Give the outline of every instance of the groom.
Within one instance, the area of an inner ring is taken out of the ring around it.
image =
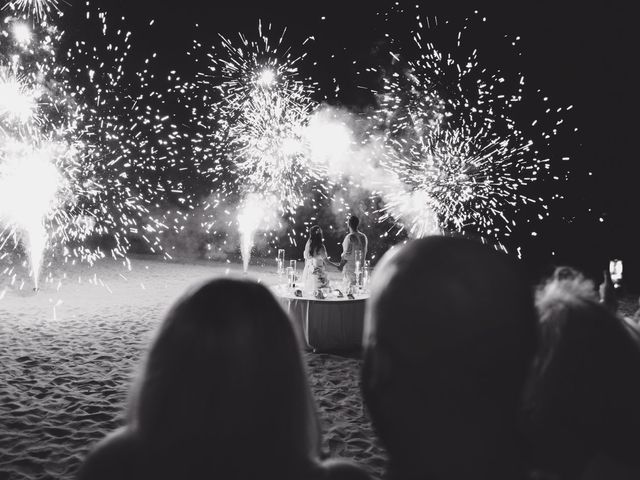
[[[356,266],[356,252],[360,251],[360,268],[362,269],[367,253],[368,241],[366,236],[358,230],[360,221],[356,215],[351,215],[348,220],[349,232],[343,242],[343,251],[339,267],[343,272],[344,278],[348,280],[350,285],[354,285],[357,283]]]

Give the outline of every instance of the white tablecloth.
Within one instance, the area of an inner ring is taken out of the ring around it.
[[[369,294],[357,294],[354,299],[330,297],[326,299],[319,300],[309,296],[297,297],[291,292],[281,288],[276,288],[274,292],[293,321],[307,349],[315,351],[330,351],[359,349],[362,344],[365,304]]]

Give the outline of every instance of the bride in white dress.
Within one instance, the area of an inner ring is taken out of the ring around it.
[[[323,288],[328,288],[330,284],[326,271],[326,265],[329,264],[338,268],[338,265],[330,261],[327,255],[321,228],[317,225],[312,227],[309,232],[309,238],[306,243],[304,252],[305,266],[303,274],[303,283],[305,290],[314,292]]]

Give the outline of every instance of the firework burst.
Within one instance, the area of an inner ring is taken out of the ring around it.
[[[252,40],[240,33],[236,41],[220,36],[220,43],[212,47],[207,56],[209,64],[207,70],[198,74],[196,81],[179,87],[204,133],[192,137],[203,163],[201,170],[215,180],[222,178],[222,188],[242,197],[248,193],[260,192],[278,197],[280,212],[292,216],[304,200],[306,187],[322,178],[321,167],[310,162],[304,134],[309,117],[316,105],[311,99],[314,90],[311,84],[300,79],[298,65],[306,55],[295,56],[284,44],[285,29],[273,42],[271,26],[264,28],[260,21],[257,39]],[[200,50],[202,44],[196,43],[196,50]]]
[[[193,151],[191,155],[198,176],[204,177],[211,189],[206,195],[213,193],[227,197],[225,204],[236,203],[232,210],[241,210],[249,196],[259,195],[264,198],[277,199],[267,203],[281,218],[291,224],[295,223],[294,217],[301,206],[311,203],[315,207],[315,195],[328,189],[324,174],[325,166],[313,161],[311,157],[307,129],[310,117],[317,105],[312,99],[316,85],[303,78],[298,68],[307,54],[297,55],[284,43],[286,29],[276,35],[270,26],[259,22],[257,36],[248,36],[241,33],[235,38],[219,37],[219,41],[210,47],[196,41],[191,55],[208,66],[190,82],[179,81],[170,91],[188,108],[190,116],[195,119],[191,131],[180,138],[188,138]],[[209,207],[206,211],[211,218],[202,225],[209,226],[221,223],[214,218],[225,216],[225,212]],[[294,229],[288,232],[290,243],[296,244]],[[259,229],[273,240],[273,232]]]
[[[295,211],[304,201],[304,189],[312,181],[317,181],[322,178],[319,171],[310,167],[303,136],[311,105],[307,102],[301,102],[279,92],[274,92],[271,87],[259,85],[256,92],[251,94],[235,122],[230,126],[229,133],[231,139],[230,146],[234,153],[233,159],[237,174],[246,182],[245,187],[254,192],[268,192],[280,199],[280,209],[293,215]]]
[[[520,74],[509,76],[501,72],[490,72],[479,64],[477,49],[466,55],[461,44],[462,33],[458,34],[456,47],[451,52],[441,51],[425,40],[431,32],[422,28],[413,33],[413,41],[419,52],[418,59],[403,61],[400,53],[392,52],[391,56],[402,71],[384,77],[379,99],[381,108],[374,117],[376,125],[383,125],[388,144],[382,165],[396,181],[390,182],[391,188],[381,187],[379,191],[385,201],[380,220],[393,219],[402,224],[412,236],[422,236],[444,230],[466,231],[467,227],[484,236],[492,237],[499,242],[510,234],[515,223],[511,214],[524,205],[534,201],[526,192],[526,187],[549,169],[549,158],[541,158],[534,141],[519,125],[514,114],[524,95],[524,77]]]
[[[88,12],[86,18],[97,20],[103,34],[92,42],[78,41],[69,49],[58,52],[63,41],[63,33],[43,19],[34,29],[33,40],[29,45],[17,41],[2,51],[2,58],[11,59],[11,64],[0,65],[0,243],[2,250],[23,250],[29,261],[31,275],[37,286],[44,258],[59,259],[59,263],[82,261],[90,264],[108,255],[125,260],[131,237],[141,237],[155,251],[162,250],[157,233],[166,227],[151,211],[161,197],[180,190],[180,186],[158,177],[167,169],[161,161],[162,140],[154,142],[153,137],[164,133],[165,117],[145,103],[146,97],[132,93],[136,89],[125,78],[125,63],[131,46],[129,33],[123,28],[110,36],[106,14],[100,12],[92,17]],[[10,17],[4,22],[8,29],[26,18]],[[142,89],[149,88],[143,71],[136,75]],[[13,266],[4,272],[12,273]],[[7,38],[8,30],[1,33]]]
[[[454,130],[440,126],[434,128],[419,146],[415,146],[401,156],[393,149],[386,160],[387,168],[402,182],[403,188],[383,193],[386,203],[382,220],[389,216],[400,220],[408,229],[411,236],[419,237],[440,232],[444,229],[462,231],[470,225],[485,236],[500,232],[497,219],[504,221],[506,230],[510,232],[510,223],[505,215],[506,207],[513,208],[519,202],[533,201],[527,196],[519,193],[518,189],[535,180],[535,175],[528,174],[527,162],[518,160],[514,161],[514,156],[519,155],[524,158],[530,147],[529,142],[512,149],[509,139],[501,140],[497,139],[487,140],[481,133],[464,130]]]

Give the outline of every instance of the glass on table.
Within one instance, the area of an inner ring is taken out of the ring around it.
[[[287,286],[288,288],[292,288],[293,286],[293,270],[290,268],[292,267],[286,267],[285,271],[286,273],[287,282]]]
[[[277,259],[277,271],[278,275],[284,275],[285,273],[285,251],[284,249],[280,249],[278,250]]]
[[[279,278],[280,283],[282,283],[282,280],[286,272],[285,273],[284,265],[278,259],[277,268],[277,274]]]

